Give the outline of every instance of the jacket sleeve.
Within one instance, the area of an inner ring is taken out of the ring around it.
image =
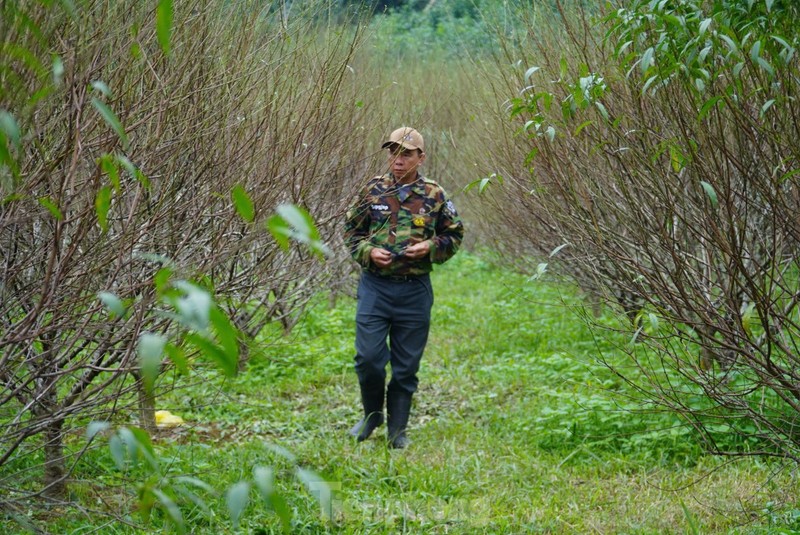
[[[365,190],[356,200],[347,212],[344,227],[344,241],[350,252],[352,258],[363,267],[369,267],[371,261],[370,256],[371,251],[374,247],[369,240],[371,223],[369,205],[369,194]]]
[[[443,189],[442,192],[442,202],[438,211],[438,215],[436,223],[436,234],[432,240],[432,244],[430,256],[432,262],[439,264],[443,263],[450,259],[458,250],[461,244],[464,234],[464,228],[461,220],[452,201],[447,196]]]

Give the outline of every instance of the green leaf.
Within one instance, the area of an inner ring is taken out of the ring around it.
[[[72,0],[59,0],[63,8],[74,21],[77,17],[77,11],[75,6]]]
[[[303,209],[295,205],[285,204],[278,206],[276,211],[295,231],[301,235],[315,240],[319,235],[309,214]]]
[[[142,429],[132,426],[122,429],[128,432],[133,439],[138,450],[142,455],[150,464],[152,468],[157,469],[157,457],[148,433]]]
[[[720,39],[724,41],[729,51],[729,55],[738,55],[739,51],[739,47],[737,43],[730,37],[724,34],[719,34]]]
[[[698,115],[698,120],[703,120],[708,114],[716,105],[721,103],[722,105],[726,104],[722,96],[715,96],[706,101],[703,105]]]
[[[648,315],[650,326],[653,332],[657,331],[659,326],[659,319],[657,315],[651,312]]]
[[[696,78],[695,81],[695,86],[699,93],[704,93],[705,91],[706,86],[705,81],[701,78]]]
[[[158,294],[160,295],[164,293],[168,286],[172,276],[173,272],[169,267],[163,267],[158,270],[154,276],[154,285]]]
[[[682,499],[679,500],[682,509],[684,513],[686,519],[689,526],[689,533],[692,535],[699,535],[700,532],[695,521],[693,516],[689,510],[684,503]]]
[[[782,60],[784,65],[788,65],[794,57],[796,50],[793,46],[785,49],[779,53],[779,56]]]
[[[686,163],[686,159],[681,150],[676,146],[670,145],[669,149],[671,166],[674,172],[678,173],[684,168]]]
[[[791,179],[796,176],[800,175],[800,169],[794,169],[784,174],[780,177],[780,182],[785,182]]]
[[[111,90],[106,83],[100,80],[96,80],[91,82],[91,87],[99,92],[107,98],[111,98],[112,94]]]
[[[587,120],[579,125],[575,130],[573,134],[575,137],[579,136],[582,131],[587,127],[595,123],[591,120]]]
[[[296,476],[305,484],[310,492],[316,496],[320,504],[322,513],[328,520],[332,520],[334,516],[333,497],[333,491],[328,483],[313,471],[299,467],[296,467]]]
[[[185,523],[180,509],[173,499],[162,491],[154,488],[152,491],[158,501],[166,511],[169,518],[172,522],[179,533],[185,533]]]
[[[231,356],[210,340],[197,333],[190,333],[186,335],[186,341],[192,344],[205,356],[215,362],[218,366],[227,376],[232,377],[236,375],[238,371],[238,361]]]
[[[172,28],[173,24],[173,6],[171,0],[159,0],[157,7],[156,16],[157,38],[163,52],[167,57],[170,53]]]
[[[702,21],[699,26],[699,32],[698,37],[702,38],[705,34],[709,27],[712,23],[714,19],[708,18]]]
[[[198,286],[186,281],[176,281],[173,285],[184,293],[175,301],[174,305],[177,311],[181,321],[186,327],[202,332],[206,332],[208,328],[211,310],[213,305],[213,300],[209,292]]]
[[[213,495],[216,494],[215,489],[209,484],[195,477],[187,476],[179,476],[174,479],[178,483],[184,484],[188,484],[204,490]]]
[[[609,116],[608,112],[606,108],[601,102],[595,100],[594,105],[597,109],[605,121],[609,121]]]
[[[153,485],[153,481],[148,481],[141,485],[138,494],[137,507],[141,520],[146,523],[150,521],[150,515],[152,510],[156,503],[156,496],[152,493]]]
[[[259,492],[266,503],[270,503],[271,497],[275,493],[274,484],[274,470],[268,467],[260,467],[258,466],[254,468],[254,481]]]
[[[269,450],[285,459],[291,463],[296,463],[297,459],[295,455],[290,451],[284,447],[274,444],[268,443],[264,443],[264,446]]]
[[[760,40],[756,40],[752,46],[750,50],[750,57],[753,61],[757,61],[757,60],[760,56],[760,52],[762,44]]]
[[[758,65],[771,76],[775,76],[775,71],[773,66],[769,62],[763,58],[759,56],[755,60]]]
[[[48,210],[55,219],[59,220],[63,220],[63,215],[56,202],[48,197],[40,197],[38,200],[39,204]]]
[[[125,460],[125,446],[122,440],[118,434],[114,434],[109,441],[109,447],[111,455],[118,469],[121,471],[125,470],[126,465]]]
[[[98,434],[106,431],[111,427],[108,422],[100,421],[91,421],[87,427],[86,434],[86,438],[90,441]]]
[[[111,154],[105,154],[100,159],[100,164],[102,171],[108,175],[109,179],[114,187],[114,191],[119,192],[121,187],[118,163],[117,158]]]
[[[242,481],[229,488],[226,494],[226,502],[233,525],[234,532],[237,529],[241,516],[249,501],[250,483]]]
[[[95,208],[98,220],[98,223],[104,233],[108,230],[108,221],[107,217],[110,209],[112,196],[112,190],[110,186],[103,186],[98,192],[95,201]]]
[[[548,256],[551,258],[558,254],[561,250],[570,245],[569,243],[563,243],[551,251]]]
[[[54,55],[52,65],[52,72],[53,82],[55,86],[60,86],[63,79],[63,75],[65,71],[64,65],[62,60],[59,55]]]
[[[642,94],[645,94],[653,83],[657,82],[659,79],[658,75],[653,75],[648,78],[643,86],[642,90]]]
[[[184,375],[187,375],[189,370],[188,361],[183,350],[179,347],[168,342],[165,347],[165,351],[168,357],[175,365],[179,372]]]
[[[139,358],[139,364],[146,393],[147,392],[152,392],[154,387],[155,382],[160,372],[162,357],[167,340],[164,336],[157,334],[146,332],[140,335],[137,346],[137,351]]]
[[[267,228],[283,250],[287,250],[291,239],[308,246],[311,251],[321,256],[327,256],[332,254],[330,250],[320,239],[320,235],[310,215],[303,209],[294,205],[282,204],[276,210],[277,214],[267,219]]]
[[[213,515],[207,502],[192,490],[176,482],[172,487],[172,489],[177,496],[181,499],[181,503],[186,503],[187,500],[202,510],[207,515]]]
[[[91,99],[93,105],[98,111],[106,122],[118,136],[125,150],[129,149],[129,141],[120,120],[113,111],[104,103],[95,97]]]
[[[285,501],[279,494],[275,492],[274,483],[274,471],[268,467],[257,467],[254,468],[254,481],[264,503],[271,507],[280,518],[284,533],[291,533],[291,513]]]
[[[640,61],[640,68],[642,75],[645,75],[647,71],[654,62],[654,50],[652,46],[644,52]]]
[[[536,272],[530,276],[528,280],[531,281],[539,280],[541,278],[547,273],[548,263],[539,263],[536,268]]]
[[[503,184],[503,177],[497,173],[493,173],[487,177],[475,180],[467,184],[463,189],[464,192],[467,192],[477,186],[479,187],[479,193],[483,194],[488,187],[495,181],[500,184]]]
[[[44,86],[38,90],[32,93],[28,99],[26,105],[29,109],[35,107],[38,103],[51,95],[55,90],[53,85],[48,84]]]
[[[266,223],[267,228],[274,238],[282,250],[287,251],[289,247],[289,238],[291,234],[291,229],[285,220],[279,215],[275,214],[268,219]]]
[[[14,189],[16,181],[20,176],[20,172],[19,165],[9,150],[5,135],[0,131],[0,187],[3,193],[11,193]],[[2,201],[5,203],[9,196]]]
[[[220,343],[226,354],[228,360],[234,361],[238,363],[239,353],[239,340],[240,334],[226,314],[217,306],[211,308],[210,316],[211,324],[213,325]]]
[[[98,297],[105,306],[111,313],[112,318],[124,317],[127,311],[127,309],[119,298],[111,292],[102,291],[98,293]]]
[[[137,467],[139,463],[139,458],[142,452],[135,435],[127,427],[118,428],[117,434],[123,447],[121,452],[122,458],[122,465],[125,466],[125,458],[130,459],[131,463],[134,467]]]
[[[140,169],[133,164],[129,159],[121,155],[116,156],[118,162],[130,175],[140,182],[145,189],[150,189],[150,184],[149,180]]]
[[[13,115],[5,110],[0,110],[0,130],[13,144],[19,148],[21,144],[21,135],[19,127]]]
[[[752,326],[753,314],[755,310],[755,303],[751,302],[742,305],[741,316],[741,321],[742,327],[745,332],[748,336],[752,336]]]
[[[716,192],[712,185],[709,182],[701,181],[700,183],[705,193],[709,199],[713,207],[717,208],[718,204],[718,200]]]
[[[255,216],[255,212],[253,204],[249,196],[246,191],[242,186],[237,184],[231,191],[231,196],[237,212],[245,221],[252,222]]]
[[[765,102],[762,106],[760,112],[761,117],[763,118],[766,113],[772,106],[775,102],[775,100],[774,99],[770,99]]]

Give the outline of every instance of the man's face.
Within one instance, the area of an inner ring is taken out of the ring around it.
[[[398,145],[393,145],[388,148],[388,160],[390,169],[395,178],[401,182],[415,180],[418,168],[423,162],[426,155],[418,150],[410,150]]]

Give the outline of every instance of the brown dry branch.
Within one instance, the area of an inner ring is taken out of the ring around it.
[[[348,69],[365,37],[358,22],[344,29],[320,26],[319,5],[308,3],[308,12],[291,12],[290,17],[198,0],[176,3],[169,58],[157,44],[153,6],[139,2],[81,2],[74,14],[39,3],[2,3],[3,50],[26,50],[26,55],[3,55],[0,82],[6,89],[1,106],[15,118],[24,134],[19,149],[13,149],[21,171],[15,177],[5,168],[0,213],[0,379],[4,386],[0,402],[0,486],[10,501],[41,493],[57,498],[64,495],[73,444],[66,448],[65,435],[92,420],[126,420],[140,410],[141,425],[150,426],[155,399],[142,395],[135,342],[144,331],[175,334],[160,309],[154,278],[165,265],[174,278],[193,280],[212,291],[240,329],[243,341],[254,338],[267,322],[279,321],[290,330],[310,298],[324,284],[343,287],[351,269],[341,247],[328,263],[297,247],[283,253],[263,225],[279,204],[292,202],[313,214],[324,241],[334,241],[349,192],[374,171],[374,153],[358,133],[385,118],[374,108],[369,116],[355,104],[360,95]],[[43,444],[44,487],[18,476]],[[235,209],[230,193],[236,185],[245,189],[254,207],[254,221],[245,221]],[[110,291],[128,307],[125,316],[111,315],[97,295]],[[110,109],[119,121],[119,129],[103,110]]]
[[[729,58],[714,59],[718,67],[701,92],[694,81],[675,75],[665,83],[645,90],[640,66],[627,64],[613,52],[621,45],[602,23],[590,30],[596,37],[587,37],[587,22],[564,17],[564,32],[533,31],[534,46],[523,47],[507,41],[501,57],[506,65],[517,59],[520,67],[486,74],[495,78],[495,97],[506,96],[509,108],[498,111],[498,121],[514,116],[507,137],[486,136],[483,167],[505,179],[486,190],[485,219],[508,257],[531,269],[546,261],[551,272],[573,278],[587,294],[626,312],[628,320],[617,327],[639,343],[622,347],[639,370],[635,375],[617,371],[650,398],[684,415],[702,434],[713,452],[729,454],[767,454],[799,459],[800,362],[798,320],[798,194],[796,184],[798,149],[797,58],[782,66],[777,61],[773,79],[760,64],[745,53],[735,75]],[[725,424],[738,439],[719,442],[718,425]],[[579,63],[564,63],[561,58],[580,58]],[[563,246],[552,259],[546,255]]]

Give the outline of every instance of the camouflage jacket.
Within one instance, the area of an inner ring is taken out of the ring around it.
[[[407,185],[397,184],[391,173],[371,179],[352,207],[348,210],[345,225],[345,241],[354,260],[364,269],[383,276],[424,274],[432,271],[432,263],[443,263],[453,256],[460,246],[464,232],[463,225],[452,202],[448,198],[444,190],[435,182],[419,175],[416,181]],[[429,257],[413,260],[407,259],[401,254],[406,247],[429,239],[431,244]],[[370,251],[377,247],[386,249],[396,255],[389,267],[380,270],[370,261]]]

